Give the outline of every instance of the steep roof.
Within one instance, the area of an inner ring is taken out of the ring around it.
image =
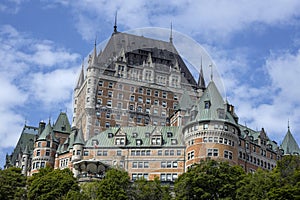
[[[207,121],[213,120],[224,121],[229,122],[233,124],[237,124],[234,118],[234,113],[227,111],[227,102],[225,102],[214,82],[215,81],[210,81],[210,82],[204,92],[199,101],[198,106],[198,113],[194,120],[193,121]]]
[[[21,153],[30,153],[33,149],[34,145],[34,141],[35,137],[38,133],[38,127],[34,127],[25,125],[22,131],[18,142],[11,156],[11,160],[12,164],[18,159],[18,155]]]
[[[53,139],[53,141],[58,143],[59,142],[57,138],[55,136],[53,132],[53,128],[51,127],[50,120],[49,122],[46,126],[42,133],[41,134],[38,138],[37,141],[46,140],[47,140],[47,138],[50,134],[52,141]]]
[[[185,89],[179,101],[179,105],[178,108],[182,110],[187,110],[191,109],[194,104],[194,103],[191,99],[189,95]]]
[[[82,85],[84,82],[84,66],[82,63],[82,68],[79,76],[78,79],[75,89],[79,89]]]
[[[153,59],[155,57],[158,58],[163,58],[168,60],[172,60],[177,59],[178,63],[180,67],[181,74],[186,78],[181,81],[197,86],[197,84],[194,78],[177,51],[173,43],[155,39],[149,38],[143,36],[139,36],[127,33],[118,32],[113,34],[109,40],[103,51],[98,58],[98,63],[102,66],[108,66],[116,57],[119,53],[122,48],[125,53],[130,52],[136,53],[140,50],[150,51]]]
[[[112,147],[116,145],[114,143],[115,137],[125,134],[126,138],[126,147],[147,147],[151,146],[151,140],[152,136],[162,136],[163,140],[162,146],[166,147],[167,146],[173,147],[176,146],[184,146],[184,143],[181,132],[181,127],[177,127],[173,126],[169,127],[165,126],[143,126],[139,127],[132,127],[112,128],[108,129],[93,137],[86,141],[85,147],[93,147],[93,141],[97,141],[97,147]],[[142,141],[140,145],[136,144],[137,139]],[[172,143],[172,139],[176,139],[176,144]],[[171,137],[167,134],[171,133]],[[119,132],[123,133],[119,135]]]
[[[80,128],[77,133],[76,135],[75,133],[75,137],[73,145],[74,144],[80,144],[84,145],[85,143],[83,137],[83,135],[82,128]]]
[[[66,133],[70,134],[71,130],[71,126],[68,119],[67,114],[65,112],[61,112],[58,117],[53,128],[54,131]]]
[[[288,128],[288,130],[281,145],[281,147],[284,151],[284,154],[296,154],[294,153],[300,154],[300,150],[298,145],[296,141],[290,131],[290,128]]]

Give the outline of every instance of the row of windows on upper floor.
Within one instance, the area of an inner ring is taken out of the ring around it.
[[[255,147],[257,146],[252,143],[253,144],[251,145],[251,143],[247,142],[243,142],[243,144],[246,149],[250,149],[250,145],[251,147],[252,146],[252,150],[254,152],[256,152],[256,148],[258,148],[260,147]],[[273,145],[271,144],[267,144],[267,149],[272,150],[273,150]],[[242,141],[240,139],[239,143],[239,146],[242,146]],[[263,143],[261,144],[266,145],[266,141]],[[252,139],[252,140],[250,139],[252,141],[254,140]],[[252,137],[253,139],[253,136],[251,136]]]
[[[247,161],[255,165],[260,166],[263,168],[268,169],[269,169],[269,170],[274,168],[274,165],[270,163],[258,158],[251,155],[249,155],[240,151],[239,154],[239,158],[242,159],[247,162]],[[272,156],[270,159],[274,159]]]
[[[105,94],[103,90],[98,90],[97,93],[100,96],[105,96],[111,98],[117,98],[123,100],[124,98],[124,94],[122,92],[118,92],[117,95],[118,96],[115,96],[113,91],[107,91],[107,94]],[[138,96],[138,102],[143,103],[143,102],[146,97],[144,96]],[[133,102],[134,100],[135,102],[135,95],[130,95],[128,100]],[[165,92],[162,93],[162,98],[167,99],[167,93]],[[151,103],[151,99],[149,98],[145,99],[146,103]],[[174,95],[173,98],[173,100],[178,100],[178,99],[177,95]],[[159,97],[158,92],[157,90],[154,96],[156,97]],[[88,88],[87,93],[88,93],[92,92],[90,90],[92,89]],[[153,103],[158,103],[158,99],[157,99],[153,101],[155,102]]]
[[[156,155],[159,156],[180,156],[182,155],[182,150],[171,150],[168,149],[164,150],[158,150]],[[154,156],[151,154],[151,150],[131,150],[130,156]],[[97,150],[97,156],[108,156],[108,150]],[[73,150],[73,155],[81,155],[82,153],[82,151],[80,150]],[[115,153],[116,156],[121,156],[123,155],[121,150],[116,150]],[[84,150],[83,152],[83,156],[89,156],[90,151],[88,150]],[[94,150],[90,150],[94,152],[96,151]]]
[[[207,157],[218,157],[219,155],[219,149],[217,148],[208,148],[206,154]],[[232,160],[233,159],[233,155],[232,151],[226,150],[224,150],[223,155],[224,158]],[[189,152],[188,151],[187,158],[189,160],[191,160],[195,158],[195,152],[193,151]]]
[[[44,155],[41,154],[41,150],[37,149],[39,150],[36,150],[36,156],[46,156],[50,156],[50,150],[46,150],[44,154]]]
[[[164,91],[154,90],[141,87],[135,88],[137,87],[131,86],[130,88],[130,92],[135,92],[141,94],[145,94],[149,96],[153,96],[158,97],[167,98],[168,94],[168,92]],[[123,90],[124,88],[123,84],[118,84],[116,88],[119,90]],[[114,84],[113,82],[109,82],[108,84],[108,88],[114,88]],[[105,82],[100,80],[98,84],[99,87],[103,87]],[[170,93],[170,95],[173,95],[173,99],[176,100],[178,100],[178,98],[177,94]],[[98,91],[100,91],[99,89]]]
[[[161,173],[160,176],[160,181],[174,181],[178,178],[178,174],[176,173]],[[132,173],[131,179],[134,181],[140,179],[150,180],[149,179],[149,174],[147,173]]]
[[[245,148],[251,152],[257,153],[261,152],[259,153],[263,156],[266,156],[267,152],[267,150],[263,149],[259,146],[257,146],[253,144],[251,144],[247,142],[245,142],[243,146]],[[268,150],[272,150],[273,149],[271,144],[268,144],[267,146]],[[242,146],[242,142],[243,141],[239,140],[239,146]],[[271,151],[270,153],[271,157],[273,154]]]
[[[218,130],[231,131],[234,135],[237,131],[237,129],[235,128],[231,128],[231,130],[227,124],[215,124],[214,123],[212,131],[213,130]],[[198,131],[201,126],[202,125],[197,124],[193,126],[191,126],[185,129],[185,132],[186,134],[191,132]],[[208,123],[204,123],[202,126],[202,130],[209,130],[209,126],[210,127]]]
[[[32,165],[32,169],[36,169],[45,168],[46,166],[45,161],[40,161],[42,162],[37,161],[39,162],[33,162]]]
[[[50,141],[46,141],[46,147],[50,147],[51,143]],[[42,142],[38,142],[36,147],[42,147]]]

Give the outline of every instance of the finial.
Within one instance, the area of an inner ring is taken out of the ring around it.
[[[116,10],[115,17],[114,29],[114,33],[117,33],[117,12]]]
[[[173,43],[172,28],[172,23],[171,21],[171,25],[170,36],[170,43]]]
[[[213,81],[213,65],[211,63],[209,66],[211,69],[211,81]]]
[[[289,120],[288,118],[288,131],[290,129]]]

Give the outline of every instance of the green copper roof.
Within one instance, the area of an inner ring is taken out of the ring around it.
[[[199,101],[198,106],[198,113],[194,120],[192,121],[199,121],[214,120],[231,122],[232,124],[236,124],[236,122],[233,115],[235,115],[227,111],[227,104],[223,99],[223,98],[220,93],[215,84],[213,81],[211,81],[204,92]]]
[[[85,147],[93,147],[95,140],[98,147],[111,147],[116,146],[114,143],[116,137],[121,137],[125,135],[126,137],[126,147],[147,147],[151,146],[151,138],[154,136],[162,137],[162,146],[166,147],[170,146],[183,146],[184,143],[181,132],[181,127],[169,126],[143,126],[138,127],[133,127],[111,128],[106,130],[86,141]],[[141,142],[139,145],[137,142],[139,139]]]
[[[25,125],[23,129],[18,142],[11,156],[11,160],[12,164],[18,159],[18,155],[21,153],[31,153],[33,149],[34,145],[34,141],[35,137],[38,133],[38,128],[36,127],[29,126]]]
[[[52,128],[50,122],[49,122],[46,126],[44,130],[43,130],[41,134],[38,138],[37,140],[46,140],[47,136],[52,132]]]
[[[57,119],[53,128],[53,130],[58,132],[69,133],[70,135],[71,131],[71,127],[67,116],[66,113],[62,112],[61,112]]]
[[[80,128],[75,136],[74,144],[80,144],[84,145],[85,143],[83,137],[83,135],[82,128]]]
[[[289,127],[288,130],[281,145],[281,147],[284,151],[284,154],[296,154],[294,153],[300,154],[300,150],[298,145],[296,141],[291,133]]]
[[[58,143],[59,142],[57,138],[56,138],[54,134],[53,129],[51,126],[50,121],[46,126],[42,133],[41,134],[38,138],[37,141],[42,140],[47,140],[48,135],[51,135],[51,137],[53,141]]]
[[[178,108],[182,110],[187,110],[191,109],[191,108],[194,104],[189,95],[186,91],[185,89],[184,92],[181,97],[179,101],[179,106]]]

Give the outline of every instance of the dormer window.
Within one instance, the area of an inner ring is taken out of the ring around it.
[[[177,143],[177,139],[171,139],[171,143],[172,145],[176,145]]]
[[[210,101],[205,101],[204,103],[204,107],[205,109],[209,109],[211,105]]]
[[[152,138],[151,143],[153,145],[161,145],[161,138]]]
[[[132,135],[133,138],[136,138],[138,136],[137,132],[134,132]]]
[[[112,138],[113,137],[113,133],[108,133],[108,138]]]
[[[146,138],[150,137],[150,133],[148,132],[146,132],[145,135],[145,137],[148,137]]]
[[[142,140],[140,139],[136,139],[136,145],[140,146],[141,144],[142,146]]]
[[[219,119],[224,119],[225,117],[225,113],[224,109],[218,109],[218,115]]]
[[[173,133],[171,132],[167,132],[167,137],[169,138],[173,136]]]

